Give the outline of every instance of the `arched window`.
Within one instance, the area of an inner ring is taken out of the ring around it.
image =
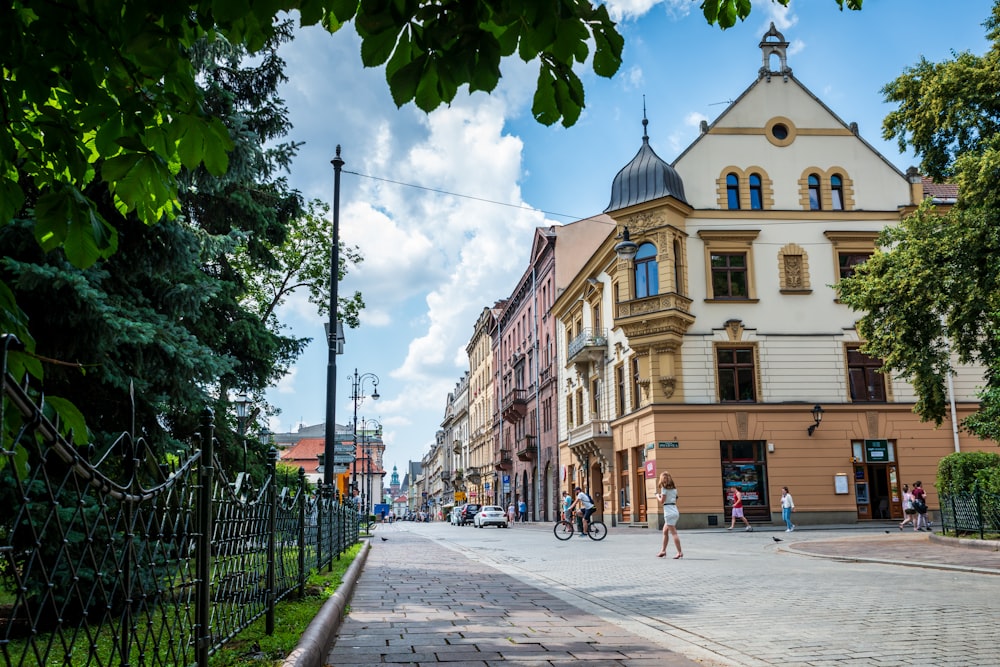
[[[758,210],[762,209],[762,183],[761,176],[755,173],[750,175],[749,179],[750,195],[750,204],[752,210]]]
[[[810,210],[821,210],[820,187],[820,182],[819,177],[815,174],[810,174],[808,178],[808,186]]]
[[[835,174],[830,177],[832,208],[834,210],[844,210],[843,183],[842,179],[840,175]]]
[[[732,210],[736,210],[740,209],[739,196],[739,181],[738,176],[734,173],[729,173],[726,177],[728,209]]]
[[[638,249],[635,258],[635,280],[636,298],[642,298],[658,294],[658,273],[657,252],[655,246],[650,243],[642,243]]]

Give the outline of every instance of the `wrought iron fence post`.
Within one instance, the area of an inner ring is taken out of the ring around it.
[[[979,485],[979,480],[977,479],[973,481],[973,499],[977,520],[979,527],[980,540],[985,540],[985,520],[982,505],[981,491]]]
[[[198,667],[209,667],[209,650],[212,644],[209,624],[211,607],[212,513],[212,496],[214,481],[214,412],[208,407],[202,412],[201,445],[201,457],[199,462],[198,521],[196,560],[197,577],[196,594],[197,601],[195,631],[195,650]]]
[[[298,559],[299,587],[298,596],[302,597],[305,591],[306,573],[306,534],[305,530],[306,516],[306,481],[304,468],[300,467],[298,473],[299,481],[297,497],[299,509],[298,524]]]
[[[265,631],[268,636],[273,634],[275,625],[276,583],[276,532],[279,491],[277,481],[277,469],[278,451],[273,446],[268,453],[268,460],[269,472],[272,480],[269,506],[267,546],[267,594],[265,626]]]
[[[334,527],[334,523],[339,521],[338,514],[338,507],[336,499],[337,492],[334,486],[330,486],[331,519],[328,529],[328,533],[329,554],[327,558],[328,572],[332,572],[333,560],[335,550]]]
[[[131,646],[133,638],[133,633],[131,629],[133,624],[133,563],[135,559],[135,553],[133,547],[133,533],[134,509],[133,504],[126,499],[122,504],[122,509],[124,516],[124,538],[122,558],[122,585],[125,597],[125,604],[120,620],[119,630],[121,639],[120,646],[122,663],[120,667],[129,667]],[[130,487],[136,483],[135,474],[137,466],[136,455],[136,444],[131,434],[125,441],[124,464],[125,479],[130,480]]]
[[[317,512],[316,535],[316,566],[317,572],[321,570],[323,561],[323,540],[324,512],[326,504],[325,497],[326,485],[321,482],[317,483]]]

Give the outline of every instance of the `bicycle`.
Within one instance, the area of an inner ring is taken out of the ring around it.
[[[563,541],[568,540],[573,537],[576,531],[573,521],[561,520],[555,523],[553,532],[556,538]],[[603,522],[593,518],[589,523],[587,533],[588,537],[595,541],[603,540],[607,534],[607,528]]]

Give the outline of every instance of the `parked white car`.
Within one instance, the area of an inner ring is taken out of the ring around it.
[[[496,506],[482,506],[476,513],[474,517],[473,523],[475,527],[482,528],[487,525],[493,525],[505,528],[509,527],[506,512],[502,507]]]
[[[451,510],[449,517],[450,525],[461,525],[461,514],[462,510],[461,506],[457,506]]]

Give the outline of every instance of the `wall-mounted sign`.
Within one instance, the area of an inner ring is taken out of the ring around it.
[[[888,453],[888,440],[865,440],[866,458],[867,462],[872,463],[886,462],[889,460]]]
[[[674,441],[666,442],[660,442],[657,443],[658,448],[679,448],[679,442]]]
[[[835,490],[835,494],[846,494],[849,492],[848,485],[848,473],[836,473],[834,477]]]
[[[645,479],[652,479],[656,477],[655,460],[649,460],[644,463],[645,475]]]

